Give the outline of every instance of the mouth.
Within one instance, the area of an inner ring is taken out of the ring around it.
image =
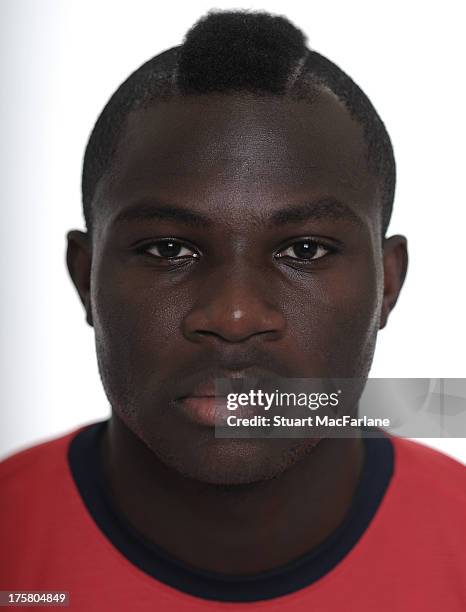
[[[185,390],[183,395],[174,400],[173,405],[184,418],[193,423],[207,427],[224,426],[228,416],[233,414],[239,417],[251,417],[259,414],[261,409],[257,404],[249,403],[228,407],[228,396],[232,391],[236,395],[247,392],[257,384],[257,377],[248,376],[244,372],[235,376],[225,376],[215,379],[210,377]],[[218,386],[219,381],[223,381],[226,385]],[[259,373],[264,377],[264,372]]]
[[[199,425],[210,427],[214,427],[222,422],[230,412],[227,406],[227,398],[213,395],[206,395],[202,396],[189,396],[181,398],[175,401],[176,406],[187,419]]]

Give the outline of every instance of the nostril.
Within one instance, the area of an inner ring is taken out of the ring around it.
[[[195,334],[206,337],[221,337],[220,334],[217,333],[212,331],[202,330],[195,330],[194,333]]]
[[[193,335],[199,338],[212,338],[219,341],[234,343],[242,343],[248,341],[251,337],[268,336],[268,339],[275,340],[279,338],[281,334],[275,330],[254,331],[249,333],[239,332],[235,334],[231,330],[227,333],[223,333],[206,330],[194,330]]]

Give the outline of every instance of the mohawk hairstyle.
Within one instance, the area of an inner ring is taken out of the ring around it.
[[[367,162],[370,171],[380,178],[382,185],[382,233],[384,237],[390,220],[395,192],[396,170],[392,145],[384,124],[369,99],[347,74],[325,57],[306,47],[307,41],[303,33],[284,17],[262,12],[242,11],[210,11],[193,25],[184,38],[183,44],[172,48],[150,59],[128,77],[114,93],[99,116],[91,134],[85,151],[82,179],[83,211],[87,229],[92,230],[92,204],[98,182],[110,167],[128,116],[132,111],[148,107],[158,99],[212,93],[238,93],[245,92],[268,96],[272,95],[313,101],[319,88],[329,88],[345,106],[352,117],[361,124],[367,146]]]

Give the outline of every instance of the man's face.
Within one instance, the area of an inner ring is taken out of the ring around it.
[[[370,367],[384,299],[384,266],[381,233],[380,182],[368,172],[363,131],[331,93],[323,91],[313,103],[268,97],[212,95],[165,100],[130,115],[111,171],[100,181],[94,202],[89,299],[101,379],[115,414],[167,465],[190,477],[203,481],[227,484],[256,481],[277,475],[311,449],[316,440],[232,440],[216,438],[202,411],[202,400],[179,401],[183,397],[203,394],[215,378],[235,376],[330,377],[365,377]]]

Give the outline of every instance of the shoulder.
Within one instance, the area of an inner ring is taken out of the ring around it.
[[[395,437],[391,437],[394,448],[395,456],[405,472],[412,474],[416,471],[416,478],[429,481],[436,477],[442,477],[442,483],[446,477],[451,485],[459,485],[464,488],[466,481],[466,466],[461,463],[457,460],[435,449],[417,441],[404,438]]]
[[[0,461],[0,489],[4,494],[5,490],[23,490],[26,483],[35,487],[39,482],[43,485],[44,479],[48,479],[67,469],[67,455],[69,444],[76,434],[88,425],[84,425],[76,428],[66,433],[36,444],[13,454]]]
[[[433,511],[446,512],[450,515],[464,516],[466,509],[466,466],[442,452],[427,446],[419,442],[403,438],[391,437],[394,450],[394,481],[398,484],[398,489],[406,499],[415,500],[416,505],[425,503]]]

